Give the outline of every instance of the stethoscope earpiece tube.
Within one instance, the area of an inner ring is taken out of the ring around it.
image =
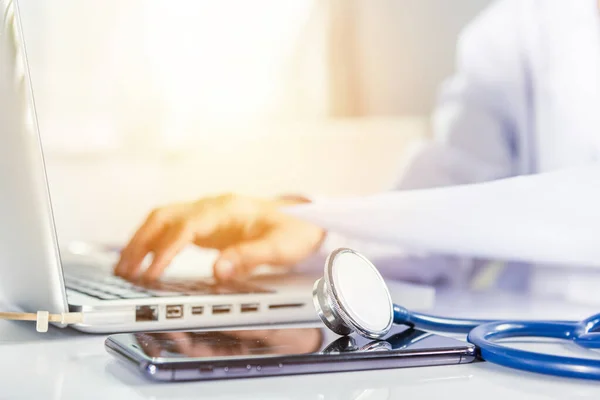
[[[600,314],[592,316],[580,322],[570,321],[503,321],[472,319],[449,318],[413,312],[403,307],[392,303],[387,286],[375,267],[363,256],[351,249],[338,249],[329,255],[325,269],[325,278],[316,282],[313,294],[318,315],[329,328],[344,336],[354,331],[367,338],[381,338],[389,333],[392,323],[404,325],[422,330],[460,334],[467,334],[467,340],[477,347],[480,358],[486,361],[511,368],[532,372],[565,377],[600,380],[600,359],[584,358],[553,355],[517,349],[500,344],[496,340],[523,337],[537,337],[569,340],[584,348],[600,348]]]

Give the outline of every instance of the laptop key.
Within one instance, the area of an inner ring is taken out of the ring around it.
[[[188,290],[188,286],[182,284],[167,282],[155,282],[147,285],[145,290],[149,293],[151,293],[162,297],[166,296],[179,295],[184,295]]]
[[[85,285],[85,282],[81,280],[74,278],[70,277],[66,277],[64,278],[65,282],[65,285],[79,285],[77,286]]]
[[[150,295],[146,293],[131,290],[122,288],[114,287],[108,287],[104,290],[108,293],[122,297],[125,296],[129,296],[126,298],[134,298],[130,296],[149,297],[150,297]]]
[[[71,292],[77,292],[102,300],[115,300],[120,298],[118,297],[110,294],[95,290],[93,290],[81,287],[72,287],[72,286],[67,288],[67,293]]]
[[[104,284],[95,282],[87,282],[80,284],[84,287],[88,288],[92,290],[96,290],[104,292],[108,292],[112,289],[116,289],[114,288],[121,289],[119,287]]]
[[[138,292],[132,292],[130,293],[125,293],[118,295],[123,299],[131,299],[146,298],[155,297],[151,295],[146,293]]]
[[[98,297],[103,300],[118,300],[120,297],[110,294],[101,292],[98,292],[97,297]]]
[[[131,282],[127,281],[121,278],[115,277],[106,277],[99,281],[100,282],[106,285],[131,288],[136,286]]]

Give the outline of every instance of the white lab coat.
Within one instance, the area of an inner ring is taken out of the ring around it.
[[[525,174],[549,171],[595,161],[600,153],[600,13],[597,0],[501,0],[492,4],[464,29],[458,41],[455,75],[442,85],[433,118],[434,137],[411,150],[407,167],[398,181],[397,190],[401,190],[479,182]],[[487,267],[488,260],[465,259],[446,255],[398,253],[398,249],[390,249],[337,236],[332,231],[325,242],[318,257],[322,257],[335,247],[345,245],[360,249],[376,261],[385,274],[408,280],[440,285],[470,286]],[[494,278],[494,285],[518,290],[542,287],[548,294],[565,284],[564,271],[546,270],[542,273],[525,264],[507,263]]]

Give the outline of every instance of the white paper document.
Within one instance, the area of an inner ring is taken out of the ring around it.
[[[351,237],[395,244],[403,248],[421,251],[559,265],[572,264],[595,267],[600,266],[600,164],[534,175],[511,178],[476,184],[428,189],[390,192],[364,197],[320,200],[311,204],[288,208],[286,212],[317,224],[325,228]]]

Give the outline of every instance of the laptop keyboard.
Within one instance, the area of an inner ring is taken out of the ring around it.
[[[148,284],[137,284],[115,276],[90,274],[83,270],[78,273],[65,272],[65,284],[68,292],[73,291],[85,294],[101,300],[136,299],[162,297],[197,296],[202,295],[243,294],[259,293],[269,293],[273,291],[247,283],[235,282],[219,283],[206,280],[180,280],[160,281]]]

